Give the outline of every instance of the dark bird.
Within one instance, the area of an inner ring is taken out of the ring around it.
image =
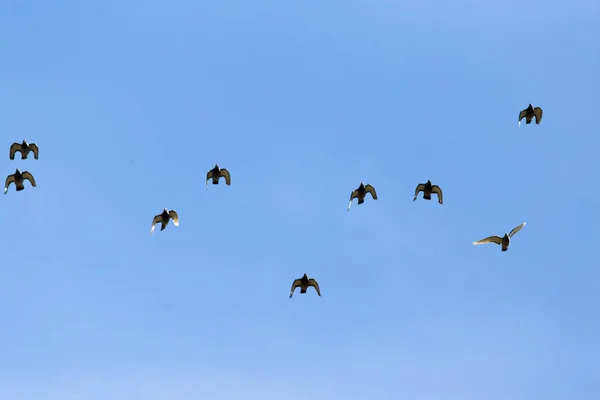
[[[521,120],[526,117],[526,124],[531,124],[532,120],[534,116],[536,120],[536,125],[540,123],[542,119],[543,111],[540,107],[533,107],[531,103],[527,108],[523,110],[519,113],[518,124],[520,127]]]
[[[208,182],[211,178],[214,185],[218,184],[220,178],[223,177],[225,180],[226,185],[230,185],[231,181],[230,175],[227,169],[223,168],[219,168],[218,163],[213,169],[207,172],[206,181],[206,188],[208,188]]]
[[[508,233],[504,233],[506,234],[502,237],[496,236],[491,236],[473,243],[473,245],[477,245],[489,243],[495,243],[502,246],[502,251],[507,251],[512,237],[523,228],[527,224],[524,222],[516,227]]]
[[[432,185],[431,181],[429,180],[424,184],[418,184],[416,188],[413,201],[417,199],[419,192],[423,191],[423,199],[427,200],[431,200],[431,194],[433,193],[437,194],[439,204],[443,204],[443,196],[442,191],[440,187],[436,185]]]
[[[157,215],[153,218],[151,230],[151,235],[155,229],[155,225],[160,222],[161,224],[161,231],[165,229],[168,224],[170,219],[172,219],[175,226],[179,226],[179,221],[178,214],[173,210],[168,211],[167,208],[164,208],[163,212]]]
[[[11,160],[14,160],[15,155],[16,151],[21,153],[21,159],[27,159],[28,154],[30,151],[34,153],[34,157],[37,161],[39,153],[38,146],[34,143],[29,144],[25,139],[21,144],[16,142],[11,145],[9,152],[9,156]]]
[[[316,280],[312,278],[309,279],[308,275],[305,273],[302,278],[295,279],[292,284],[290,294],[290,299],[293,295],[294,291],[297,287],[301,287],[300,293],[302,294],[306,293],[309,286],[314,287],[318,295],[321,296],[319,286]]]
[[[23,185],[24,180],[29,180],[32,186],[32,187],[36,187],[36,183],[34,177],[30,172],[26,171],[21,173],[19,169],[16,169],[15,173],[7,176],[5,184],[4,194],[6,194],[11,183],[15,182],[14,183],[16,186],[16,191],[24,190],[24,183]]]
[[[349,212],[351,205],[354,198],[358,198],[358,205],[364,203],[364,200],[367,193],[370,193],[373,199],[377,201],[377,196],[375,188],[369,184],[365,185],[361,182],[359,187],[355,190],[351,192],[350,198],[350,202],[348,208]]]

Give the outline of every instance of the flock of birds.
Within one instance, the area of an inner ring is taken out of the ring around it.
[[[24,181],[28,180],[33,188],[37,186],[34,176],[28,171],[21,172],[17,167],[14,173],[7,176],[5,183],[4,194],[7,194],[10,185],[14,182],[17,192],[25,189]],[[472,243],[476,245],[494,243],[501,246],[501,251],[507,251],[512,237],[526,225],[524,221],[502,237],[496,235],[487,237]],[[28,154],[32,152],[36,161],[39,156],[39,150],[37,145],[24,140],[20,143],[16,142],[11,145],[9,153],[10,160],[14,160],[15,154],[19,151],[22,160],[28,159]],[[431,200],[432,193],[437,195],[439,204],[443,204],[443,193],[441,188],[429,181],[418,184],[415,190],[413,202],[422,191],[424,200]],[[150,234],[154,232],[156,224],[161,223],[161,231],[165,229],[172,219],[174,226],[179,226],[179,217],[176,211],[165,208],[162,213],[154,216],[151,227]],[[361,182],[358,188],[351,192],[348,210],[349,211],[353,200],[357,198],[357,205],[364,204],[367,193],[371,195],[373,200],[377,200],[376,190],[372,185]],[[306,293],[309,287],[313,287],[319,296],[321,296],[320,288],[316,280],[305,273],[302,277],[293,281],[290,292],[290,298],[292,297],[296,288],[300,287],[300,294]],[[228,170],[215,165],[215,167],[207,172],[206,179],[206,186],[207,190],[210,179],[215,186],[222,177],[228,187],[231,183],[231,177]],[[535,124],[540,124],[543,113],[542,108],[530,105],[519,113],[518,121],[519,127],[522,119],[526,118],[526,124],[530,124],[535,117]]]

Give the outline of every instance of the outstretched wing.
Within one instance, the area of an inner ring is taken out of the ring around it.
[[[432,193],[436,193],[438,196],[438,200],[440,204],[443,204],[443,196],[442,191],[440,187],[436,185],[432,185]]]
[[[22,173],[22,176],[23,180],[29,180],[32,186],[32,187],[36,187],[36,183],[34,178],[32,174],[30,172],[26,171]]]
[[[351,207],[353,199],[358,197],[358,190],[355,190],[351,192],[349,203],[347,211],[349,211]]]
[[[495,243],[499,245],[503,244],[502,243],[502,238],[498,236],[491,236],[484,239],[474,242],[473,241],[473,245],[477,245],[489,243]]]
[[[312,278],[310,279],[309,280],[309,286],[313,286],[315,288],[318,295],[321,296],[320,289],[318,284],[316,280]]]
[[[373,199],[376,200],[377,200],[377,195],[375,189],[372,185],[368,184],[365,187],[365,191],[366,193],[370,193]]]
[[[13,173],[12,175],[8,175],[6,179],[5,185],[4,194],[6,194],[11,183],[12,183],[15,181],[15,177]]]
[[[172,220],[175,226],[178,226],[179,224],[179,220],[178,215],[174,210],[170,210],[169,213],[168,213]]]
[[[211,179],[212,178],[213,170],[209,170],[207,173],[206,178],[206,186],[208,189],[208,183],[209,179]]]
[[[15,142],[15,143],[12,144],[10,148],[9,153],[10,160],[14,160],[15,154],[18,150],[20,153],[21,149],[21,144]]]
[[[511,230],[510,234],[509,232],[509,237],[511,237],[520,231],[526,224],[526,222],[523,222],[523,223]]]
[[[414,198],[413,201],[415,201],[417,199],[419,192],[423,191],[425,187],[425,184],[418,184],[415,190]]]
[[[227,169],[223,168],[221,168],[220,171],[220,176],[224,178],[226,183],[226,185],[230,185],[231,181],[230,174]]]
[[[540,107],[535,107],[534,110],[534,115],[536,119],[536,124],[538,124],[540,123],[542,119],[543,111]]]
[[[519,114],[518,120],[519,122],[524,118],[526,117],[526,109],[522,110]]]
[[[296,288],[301,286],[301,279],[297,279],[293,281],[290,292],[290,298],[291,298]]]
[[[39,151],[38,146],[34,143],[30,143],[29,145],[29,149],[33,152],[34,156],[34,160],[35,158],[37,160],[39,155]]]
[[[155,215],[153,220],[152,221],[152,229],[151,227],[150,231],[151,236],[153,231],[154,233],[154,226],[160,222],[162,218],[162,215],[158,214],[159,215]]]

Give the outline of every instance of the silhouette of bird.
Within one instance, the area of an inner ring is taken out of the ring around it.
[[[38,159],[39,151],[38,146],[34,143],[29,144],[25,139],[21,144],[16,142],[12,144],[10,148],[9,153],[10,160],[14,160],[15,155],[16,151],[21,153],[21,159],[27,159],[29,152],[33,152],[36,160]]]
[[[175,226],[179,226],[179,221],[178,214],[173,210],[168,211],[167,208],[164,208],[163,212],[157,215],[153,218],[152,225],[150,233],[152,234],[155,229],[155,225],[160,222],[161,224],[161,231],[165,229],[168,224],[170,219],[172,219]]]
[[[519,127],[523,118],[526,118],[526,124],[530,124],[531,123],[533,118],[535,117],[536,121],[536,125],[540,123],[542,119],[543,111],[540,107],[534,107],[530,103],[527,108],[523,110],[519,113],[518,123]]]
[[[354,198],[358,198],[358,205],[364,203],[364,200],[367,193],[370,193],[373,199],[377,201],[377,196],[375,188],[369,184],[365,185],[361,182],[359,187],[355,190],[351,192],[350,198],[350,202],[348,208],[349,212],[351,205]]]
[[[423,191],[423,199],[427,200],[431,200],[431,194],[433,193],[437,194],[439,204],[443,204],[443,196],[442,191],[440,187],[436,185],[432,185],[431,181],[429,180],[424,184],[418,184],[416,188],[414,197],[413,202],[417,199],[419,192]]]
[[[481,240],[474,242],[473,241],[473,245],[477,245],[489,243],[495,243],[502,246],[501,251],[507,251],[512,237],[522,229],[526,224],[526,222],[523,222],[508,233],[504,233],[506,234],[502,237],[496,236],[491,236]]]
[[[24,183],[23,185],[24,180],[29,180],[32,186],[32,187],[36,187],[36,183],[34,177],[30,172],[26,171],[22,172],[18,169],[16,169],[15,173],[11,175],[8,175],[6,179],[5,184],[4,194],[7,194],[10,184],[14,182],[16,186],[16,191],[24,190]]]
[[[231,181],[230,174],[227,169],[223,168],[219,168],[218,163],[214,168],[207,172],[206,181],[206,188],[208,188],[208,182],[211,178],[214,185],[218,184],[220,178],[223,177],[225,180],[226,185],[230,185]]]
[[[306,293],[309,286],[314,287],[318,295],[321,296],[320,289],[318,284],[316,280],[312,278],[309,279],[308,275],[305,273],[302,278],[295,279],[292,284],[290,294],[290,299],[293,295],[294,291],[297,287],[301,287],[300,293],[302,294]]]

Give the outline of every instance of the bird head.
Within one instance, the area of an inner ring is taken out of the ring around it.
[[[21,172],[18,168],[15,170],[15,174],[21,174]]]
[[[308,277],[307,273],[304,273],[303,277],[304,279],[308,279]]]
[[[25,140],[23,140],[22,145],[22,146],[27,147],[28,146],[28,142]]]

